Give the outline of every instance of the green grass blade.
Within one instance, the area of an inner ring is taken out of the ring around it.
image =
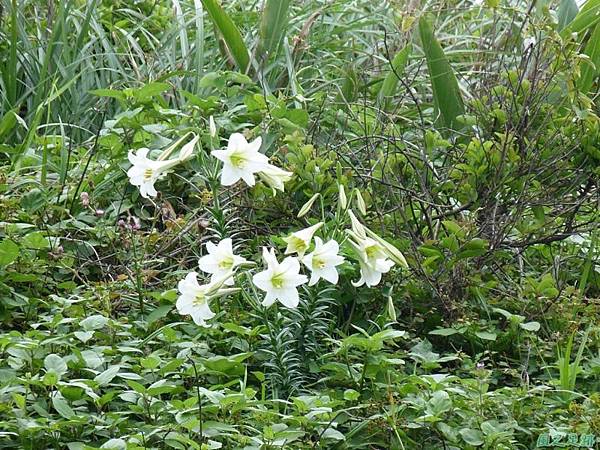
[[[565,28],[576,16],[579,11],[579,9],[575,1],[576,0],[561,0],[561,2],[557,13],[558,19],[558,29],[559,31]]]
[[[386,110],[389,105],[391,98],[396,92],[399,79],[403,74],[407,65],[410,56],[412,51],[412,44],[408,43],[405,47],[396,54],[391,63],[391,67],[390,72],[386,75],[379,92],[379,100]]]
[[[181,50],[181,57],[184,70],[188,70],[190,49],[189,48],[189,42],[186,29],[186,23],[182,8],[180,2],[177,0],[172,0],[174,12],[176,27],[179,33],[179,42]],[[174,47],[176,47],[176,42],[177,41],[173,40]],[[177,53],[175,50],[174,52],[176,55]]]
[[[454,129],[460,128],[456,118],[464,113],[464,106],[458,83],[456,77],[444,52],[440,44],[433,33],[431,24],[426,17],[422,17],[419,21],[419,32],[423,49],[427,63],[432,86],[434,103],[437,111],[438,118],[438,123],[444,127]]]
[[[578,87],[581,92],[587,94],[592,88],[594,80],[598,76],[600,68],[600,22],[595,27],[593,32],[585,48],[584,53],[589,57],[591,64],[587,63],[582,66],[581,75],[578,81]]]
[[[9,59],[9,63],[7,72],[7,79],[5,83],[7,87],[7,94],[8,104],[11,108],[15,106],[17,95],[17,45],[18,41],[17,28],[17,7],[16,0],[13,0],[11,10],[11,37]]]
[[[290,0],[267,0],[262,16],[260,27],[260,31],[259,52],[262,56],[265,60],[271,55],[276,53],[283,37],[289,20],[289,12]]]
[[[242,38],[240,31],[218,2],[218,0],[202,0],[203,5],[217,28],[221,34],[230,52],[241,71],[246,72],[250,63],[249,52]]]
[[[196,28],[195,57],[195,62],[196,78],[194,82],[195,89],[196,91],[199,82],[204,72],[204,43],[205,37],[203,19],[203,9],[201,0],[194,0],[195,13],[194,17]]]

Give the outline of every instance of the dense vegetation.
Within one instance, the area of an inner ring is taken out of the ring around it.
[[[592,448],[600,431],[600,118],[600,1],[400,0],[0,0],[0,449],[116,449],[522,449],[549,446]]]

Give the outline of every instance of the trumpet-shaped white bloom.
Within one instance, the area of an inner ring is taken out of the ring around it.
[[[293,233],[289,236],[283,239],[288,244],[284,254],[297,253],[301,258],[310,246],[314,233],[324,224],[320,222],[312,226],[299,231]]]
[[[224,163],[221,175],[221,184],[225,186],[230,186],[242,179],[250,186],[255,185],[255,178],[254,174],[266,169],[268,162],[267,156],[259,152],[262,141],[260,137],[249,143],[243,135],[239,133],[235,133],[230,136],[226,150],[215,150],[210,153]]]
[[[211,310],[209,306],[209,292],[212,288],[211,284],[203,285],[199,285],[196,272],[190,272],[186,277],[179,282],[178,287],[180,294],[177,300],[176,305],[178,312],[182,315],[190,315],[196,324],[202,326],[207,326],[205,321],[213,318],[215,314]]]
[[[273,189],[278,190],[284,192],[284,183],[290,180],[293,174],[292,172],[286,171],[280,168],[270,164],[267,164],[265,168],[258,173],[261,179]]]
[[[258,273],[253,276],[253,282],[260,290],[267,292],[262,304],[265,306],[271,306],[277,299],[285,306],[291,308],[297,308],[299,301],[299,296],[297,287],[307,282],[308,278],[304,275],[300,274],[300,264],[297,258],[293,257],[287,257],[280,263],[278,262],[273,249],[270,251],[263,247],[263,258],[268,267],[265,271]]]
[[[173,159],[161,161],[155,161],[148,158],[149,149],[145,148],[141,148],[135,153],[131,150],[128,155],[128,159],[132,163],[132,167],[128,170],[127,174],[132,185],[139,187],[140,193],[143,198],[154,197],[158,194],[153,184],[170,169],[179,163],[180,159]]]
[[[331,240],[324,244],[320,237],[315,237],[315,248],[313,252],[303,257],[302,261],[311,271],[311,277],[309,282],[309,286],[314,285],[322,278],[333,284],[337,284],[339,277],[336,267],[344,262],[344,258],[338,254],[339,250],[339,245],[335,240]]]
[[[358,287],[364,284],[370,287],[377,285],[381,280],[383,273],[387,273],[395,263],[388,259],[388,255],[385,248],[375,240],[367,237],[356,241],[348,240],[357,252],[359,259],[361,278],[354,285]]]
[[[211,282],[215,282],[220,279],[222,279],[233,273],[234,268],[248,261],[244,258],[233,253],[232,242],[231,238],[222,239],[217,245],[209,241],[206,246],[208,254],[200,258],[198,262],[200,270],[212,274]],[[232,277],[228,277],[223,283],[227,285],[231,285],[235,282]]]
[[[205,322],[216,315],[210,310],[209,301],[217,297],[223,296],[238,290],[239,289],[223,289],[222,286],[226,278],[221,279],[216,282],[212,282],[208,284],[199,285],[196,272],[189,272],[187,276],[178,283],[179,296],[176,303],[176,308],[181,315],[190,315],[196,324],[202,326],[208,326]]]

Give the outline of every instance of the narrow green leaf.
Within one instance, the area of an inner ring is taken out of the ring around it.
[[[595,27],[593,32],[584,50],[584,54],[588,56],[590,60],[589,63],[583,65],[581,72],[581,75],[578,81],[578,87],[581,92],[587,94],[591,89],[595,80],[598,76],[600,72],[600,22]]]
[[[395,94],[400,77],[403,75],[410,56],[412,51],[412,44],[408,43],[405,47],[396,54],[391,63],[391,68],[389,72],[386,76],[379,91],[379,99],[382,105],[387,108],[390,103],[390,98]]]
[[[289,18],[289,12],[290,0],[267,0],[262,16],[260,27],[260,34],[259,51],[263,56],[263,58],[267,58],[276,52],[285,32]]]
[[[203,5],[217,28],[222,35],[224,40],[236,63],[243,72],[247,71],[250,62],[249,53],[239,30],[229,16],[223,9],[217,0],[202,0]]]
[[[434,104],[438,115],[437,120],[440,125],[447,128],[456,129],[460,126],[458,122],[457,117],[464,114],[464,106],[458,83],[454,73],[444,52],[440,44],[433,33],[431,24],[426,17],[422,17],[419,21],[419,32],[428,67],[432,85]]]

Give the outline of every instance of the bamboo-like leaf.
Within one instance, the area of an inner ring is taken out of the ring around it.
[[[395,94],[399,79],[404,73],[409,58],[412,51],[412,46],[409,42],[405,47],[396,54],[391,63],[391,67],[390,71],[385,78],[379,92],[379,99],[382,105],[387,109],[390,103],[390,98]]]
[[[558,19],[558,29],[559,31],[563,29],[576,17],[579,10],[575,0],[561,0],[561,2],[557,13]]]
[[[262,16],[260,28],[260,34],[259,51],[264,59],[268,57],[272,54],[276,53],[277,49],[280,44],[286,30],[289,18],[289,12],[290,0],[267,0]]]
[[[221,34],[236,63],[243,72],[246,72],[250,61],[248,50],[243,40],[239,30],[229,16],[223,9],[217,0],[202,0],[204,7]]]
[[[568,37],[572,33],[579,33],[581,34],[592,27],[597,23],[600,22],[600,0],[587,0],[573,20],[562,30],[560,34],[564,38]]]
[[[423,49],[427,63],[432,86],[434,103],[438,116],[439,125],[456,130],[459,126],[457,117],[464,114],[464,105],[456,77],[444,52],[440,44],[433,33],[431,25],[426,17],[421,17],[419,24],[419,32]]]
[[[587,94],[592,87],[595,79],[600,73],[600,23],[598,23],[590,37],[583,53],[589,57],[591,64],[585,64],[582,68],[580,77],[578,81],[578,87],[581,92]]]

